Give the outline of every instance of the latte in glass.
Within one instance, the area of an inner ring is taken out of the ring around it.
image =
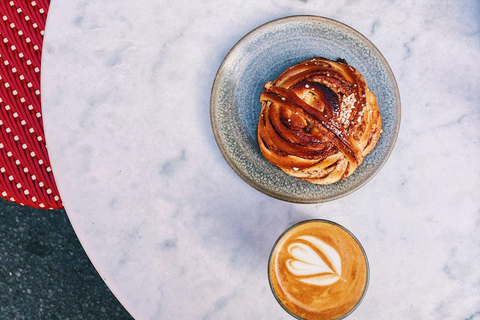
[[[287,312],[298,319],[311,320],[327,320],[342,319],[352,313],[364,297],[368,285],[369,275],[368,261],[364,250],[356,238],[345,228],[333,222],[325,220],[309,220],[299,223],[286,230],[277,241],[270,255],[268,274],[271,288],[278,302]]]

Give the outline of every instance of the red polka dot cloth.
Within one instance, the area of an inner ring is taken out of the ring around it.
[[[0,194],[3,198],[16,203],[36,208],[49,209],[59,209],[63,207],[54,179],[46,147],[42,118],[40,92],[40,70],[43,38],[46,19],[50,0],[0,0],[0,156]]]

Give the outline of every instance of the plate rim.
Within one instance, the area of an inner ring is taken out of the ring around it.
[[[326,17],[314,15],[291,15],[272,20],[257,26],[242,37],[232,46],[223,59],[215,75],[211,90],[210,99],[210,119],[211,127],[217,146],[225,160],[234,172],[244,181],[253,188],[258,191],[273,198],[283,201],[292,203],[309,204],[323,203],[336,200],[346,196],[358,190],[369,182],[383,167],[389,158],[396,144],[400,129],[401,123],[401,99],[397,81],[391,68],[381,51],[365,36],[357,30],[342,22]],[[360,38],[383,63],[386,68],[385,70],[391,80],[394,89],[393,93],[398,103],[396,114],[398,120],[395,124],[395,131],[390,144],[385,155],[381,160],[376,170],[371,174],[367,176],[363,182],[358,185],[343,192],[338,193],[329,197],[319,198],[318,196],[311,199],[300,199],[293,197],[283,197],[252,181],[238,167],[227,155],[218,132],[218,126],[214,119],[217,108],[214,97],[217,90],[218,82],[220,75],[228,61],[230,56],[234,54],[248,38],[268,26],[283,23],[288,23],[289,20],[299,20],[297,19],[317,20],[331,24],[336,25],[353,33]]]

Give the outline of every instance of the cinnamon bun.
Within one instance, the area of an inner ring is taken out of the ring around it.
[[[364,157],[374,148],[381,134],[381,119],[375,95],[370,91],[362,75],[342,58],[334,61],[319,57],[304,61],[285,70],[276,80],[266,83],[260,98],[262,105],[258,126],[258,140],[261,152],[268,161],[277,166],[287,174],[313,183],[323,185],[335,183],[351,175],[363,161]]]

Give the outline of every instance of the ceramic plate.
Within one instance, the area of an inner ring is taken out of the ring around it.
[[[315,203],[328,201],[347,195],[362,186],[376,174],[386,161],[394,146],[398,132],[400,121],[400,100],[396,81],[388,64],[376,47],[362,35],[353,29],[337,21],[315,16],[292,16],[273,21],[256,28],[240,40],[226,56],[217,73],[212,90],[210,108],[212,128],[218,145],[227,162],[238,175],[253,187],[270,196],[286,201],[304,203]],[[383,133],[374,150],[365,157],[364,161],[351,176],[337,183],[325,186],[317,185],[289,176],[266,160],[261,153],[257,141],[257,123],[261,108],[259,98],[265,83],[274,80],[287,68],[304,60],[318,56],[334,60],[340,57],[361,72],[372,92],[376,95],[382,119]]]

